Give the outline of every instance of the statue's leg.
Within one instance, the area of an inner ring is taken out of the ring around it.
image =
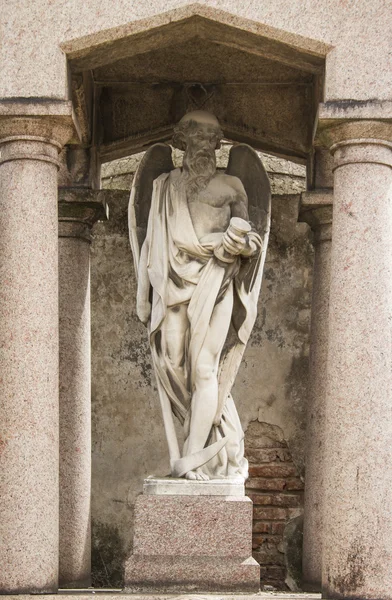
[[[164,320],[161,327],[162,337],[163,353],[169,360],[174,371],[181,382],[185,383],[186,376],[185,353],[185,346],[189,323],[187,315],[187,304],[180,304],[172,307],[168,307]]]
[[[183,394],[177,394],[177,399],[185,408],[187,404],[188,393],[186,389],[187,381],[187,374],[185,366],[185,344],[189,323],[187,315],[187,305],[176,305],[178,306],[168,308],[160,329],[159,354],[153,352],[157,382],[163,417],[164,426],[169,449],[171,469],[173,467],[173,463],[179,459],[181,455],[174,423],[173,407],[165,390],[165,387],[161,380],[160,371],[166,371],[166,376],[164,380],[174,382],[177,380],[178,392],[183,388]],[[160,353],[166,358],[163,362],[159,357]]]
[[[193,454],[203,449],[211,430],[217,409],[218,399],[218,373],[220,356],[229,330],[233,306],[233,292],[231,284],[224,297],[215,307],[210,322],[204,344],[197,358],[195,369],[194,391],[192,398],[190,431],[186,446],[186,455]],[[208,477],[199,471],[191,472],[185,476],[190,479],[204,479]]]

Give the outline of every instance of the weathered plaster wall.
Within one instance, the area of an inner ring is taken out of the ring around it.
[[[130,550],[132,539],[133,504],[142,487],[143,478],[150,474],[164,475],[168,473],[168,455],[145,329],[139,322],[135,313],[136,288],[127,227],[127,206],[132,175],[141,155],[104,166],[102,174],[104,186],[113,190],[109,222],[96,224],[92,249],[92,350],[93,476],[92,510],[93,526],[93,565],[95,586],[121,585],[122,560]],[[281,431],[292,469],[298,475],[302,473],[304,458],[304,440],[312,252],[307,225],[297,223],[299,199],[298,192],[304,188],[304,168],[272,157],[265,157],[264,162],[270,173],[273,191],[272,228],[257,321],[234,388],[234,394],[244,428],[252,431],[266,422]],[[279,516],[282,541],[278,548],[271,546],[271,540],[257,538],[258,559],[270,552],[267,564],[280,570],[263,569],[264,582],[282,583],[286,572],[281,514]],[[218,166],[224,166],[228,151],[227,147],[221,151]],[[278,477],[273,465],[270,471],[272,479]],[[250,483],[256,493],[265,493]],[[251,458],[254,468],[260,463]],[[292,517],[287,513],[284,523]],[[281,560],[275,560],[278,552]]]
[[[315,2],[305,2],[301,0],[249,0],[239,3],[232,0],[205,0],[198,3],[211,12],[217,9],[233,14],[232,22],[235,27],[237,19],[245,18],[260,23],[260,33],[269,28],[275,28],[284,32],[285,42],[294,46],[293,35],[303,36],[305,46],[308,38],[332,47],[327,59],[326,100],[347,99],[361,100],[380,99],[390,99],[392,88],[389,45],[390,41],[390,2],[386,0],[375,0],[368,2],[349,0],[319,0]],[[147,27],[156,16],[171,10],[181,11],[195,4],[192,0],[159,0],[147,3],[142,0],[116,0],[104,3],[93,0],[57,0],[36,0],[30,3],[23,0],[10,0],[2,5],[2,42],[0,50],[0,61],[2,72],[0,83],[0,97],[40,97],[64,99],[68,98],[66,57],[59,45],[84,36],[95,36],[104,30],[121,26],[129,28],[134,23],[145,18]],[[93,37],[89,43],[96,41]]]

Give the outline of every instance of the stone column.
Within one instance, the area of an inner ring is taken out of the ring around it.
[[[71,135],[71,127],[63,125],[54,116],[33,118],[5,115],[0,109],[0,395],[0,593],[56,592],[58,584],[58,270],[57,184],[58,152]],[[7,105],[5,112],[28,112],[29,105],[14,107]]]
[[[324,491],[322,467],[326,442],[325,437],[325,401],[327,380],[328,326],[331,240],[332,236],[332,190],[302,193],[302,202],[300,220],[308,223],[313,230],[315,254],[314,260],[310,344],[309,387],[307,414],[306,455],[303,554],[303,580],[313,590],[321,590],[322,551],[323,537],[322,514],[322,504]]]
[[[392,142],[392,127],[380,122],[364,121],[333,126],[324,133],[329,140],[334,158],[334,206],[331,264],[330,310],[324,477],[325,495],[323,514],[323,569],[322,582],[323,598],[346,599],[392,599],[392,516],[391,501],[392,479],[392,330]]]
[[[91,540],[90,517],[91,474],[91,380],[90,339],[90,252],[91,228],[95,221],[106,217],[106,206],[103,200],[103,193],[83,188],[59,188],[59,278],[60,342],[60,513],[59,582],[61,587],[86,587],[91,584]]]

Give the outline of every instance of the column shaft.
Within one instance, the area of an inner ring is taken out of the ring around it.
[[[391,333],[392,311],[392,145],[378,140],[348,140],[333,146],[335,163],[334,180],[334,209],[331,266],[330,313],[324,480],[326,495],[323,513],[323,597],[338,599],[392,599],[392,518],[391,501],[392,479],[392,369],[392,337]]]
[[[90,497],[91,493],[91,403],[90,314],[90,241],[84,237],[75,237],[77,225],[59,222],[59,278],[60,340],[60,585],[84,587],[90,585],[91,561]]]
[[[322,514],[322,505],[324,497],[323,468],[325,445],[325,409],[327,382],[330,268],[332,225],[332,189],[321,189],[302,194],[300,220],[308,223],[312,227],[315,253],[313,272],[309,375],[307,415],[305,488],[304,509],[303,566],[303,580],[307,588],[316,591],[321,590],[323,529]],[[318,161],[317,166],[324,162]]]
[[[331,225],[323,225],[322,230],[315,233],[315,255],[313,275],[312,309],[311,326],[311,343],[309,373],[309,388],[307,428],[306,476],[305,481],[304,522],[303,559],[303,577],[306,582],[316,589],[321,588],[322,553],[323,537],[322,514],[322,506],[324,490],[322,468],[324,458],[325,440],[325,401],[327,381],[328,327],[331,238]]]
[[[106,207],[102,199],[102,193],[83,188],[61,188],[59,195],[59,282],[60,332],[60,549],[60,565],[59,582],[62,587],[85,587],[91,584],[91,526],[90,522],[91,490],[91,365],[90,348],[91,344],[90,301],[90,231],[93,224],[98,218],[106,218]]]
[[[58,288],[57,195],[57,158],[59,146],[43,138],[20,136],[0,139],[0,409],[0,592],[5,593],[56,591],[58,579]]]

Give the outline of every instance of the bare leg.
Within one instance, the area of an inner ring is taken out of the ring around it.
[[[164,346],[164,354],[168,357],[173,368],[180,380],[184,380],[185,376],[185,342],[187,331],[189,327],[189,323],[187,315],[187,304],[180,304],[173,307],[169,307],[161,327],[162,335],[162,342]]]
[[[160,329],[160,338],[159,342],[160,350],[154,345],[155,351],[162,352],[166,358],[165,377],[171,380],[178,390],[178,403],[183,405],[185,409],[189,406],[189,394],[187,390],[187,371],[185,367],[185,344],[187,332],[189,325],[187,314],[187,307],[183,304],[172,308],[168,308],[163,322]],[[160,400],[163,416],[163,420],[168,444],[171,467],[181,456],[177,436],[173,419],[173,407],[159,375],[158,375],[163,365],[159,366],[160,360],[158,355],[156,367],[157,382]],[[153,358],[155,363],[155,353],[153,351]]]
[[[211,429],[218,405],[218,371],[221,352],[226,339],[230,323],[233,305],[233,296],[232,287],[230,287],[224,298],[215,308],[211,320],[204,345],[197,359],[195,380],[191,408],[192,413],[189,436],[187,442],[186,454],[190,455],[203,449]],[[199,480],[209,478],[200,470],[187,472],[186,478]]]

